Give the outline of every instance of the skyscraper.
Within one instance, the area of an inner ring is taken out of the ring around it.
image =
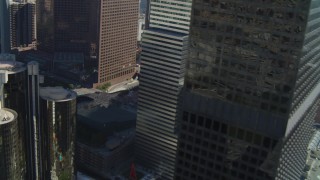
[[[76,0],[55,0],[53,4],[51,0],[39,1],[38,21],[38,28],[39,48],[47,46],[45,44],[53,39],[54,49],[55,52],[72,52],[83,53],[86,65],[85,69],[88,74],[94,74],[91,80],[90,84],[94,86],[102,85],[108,82],[112,84],[124,81],[131,78],[134,73],[134,68],[136,64],[136,58],[137,42],[136,38],[137,30],[138,10],[138,0],[84,0],[80,1]]]
[[[37,0],[36,3],[37,10],[36,13],[36,22],[37,45],[37,49],[42,50],[48,52],[53,52],[54,50],[54,7],[53,0]]]
[[[39,66],[37,62],[29,62],[27,66],[27,92],[26,90],[27,97],[26,101],[27,101],[26,107],[27,111],[27,117],[26,130],[25,128],[26,134],[26,147],[27,169],[27,179],[43,179],[42,166],[43,162],[40,155],[43,150],[41,148],[41,143],[40,145],[41,139],[40,137],[41,133],[39,120],[40,122],[39,99]]]
[[[53,4],[54,6],[54,14],[53,12],[54,19],[54,23],[49,25],[49,23],[47,28],[54,28],[54,48],[56,52],[81,52],[88,55],[90,48],[90,39],[92,35],[90,33],[90,29],[94,29],[97,30],[97,22],[99,21],[98,16],[99,12],[97,11],[98,5],[97,0],[84,0],[80,1],[76,0],[67,0],[69,1],[61,0],[55,0]],[[95,37],[91,40],[98,40],[96,39],[98,36],[97,31],[95,31]],[[95,11],[91,11],[90,6],[95,5]],[[95,17],[95,19],[90,19],[91,15]]]
[[[177,137],[176,133],[177,121],[178,96],[184,80],[185,60],[187,56],[189,23],[191,10],[191,0],[184,1],[182,0],[165,0],[163,1],[151,0],[147,16],[146,27],[149,28],[143,31],[142,38],[141,73],[139,92],[136,133],[136,160],[138,164],[152,171],[161,176],[161,179],[173,179],[175,161],[177,146]]]
[[[76,112],[76,95],[74,92],[60,88],[43,88],[41,92],[41,100],[39,103],[39,85],[40,81],[39,72],[39,67],[37,62],[29,62],[26,70],[26,66],[22,63],[15,61],[15,56],[10,54],[1,54],[0,57],[0,152],[0,179],[74,179],[74,155]]]
[[[41,150],[41,136],[39,120],[39,73],[38,64],[35,62],[28,63],[28,71],[23,63],[15,61],[15,56],[11,54],[0,54],[0,74],[5,74],[6,79],[1,92],[3,95],[3,100],[2,102],[4,107],[12,109],[18,113],[14,123],[17,129],[17,130],[12,129],[15,143],[14,146],[15,166],[14,179],[41,179],[42,175],[43,164],[40,155],[43,150]],[[10,176],[8,176],[9,180]]]
[[[19,155],[16,160],[18,169],[16,173],[18,172],[17,177],[25,178],[26,172],[26,167],[25,138],[26,116],[25,101],[26,95],[25,91],[26,89],[25,82],[25,78],[26,68],[24,64],[20,62],[14,61],[14,55],[2,54],[0,57],[0,70],[7,73],[7,81],[4,85],[3,90],[4,99],[3,100],[3,105],[5,108],[9,108],[13,110],[18,113],[18,115],[14,123],[17,123],[17,131],[15,135],[15,145],[18,151]]]
[[[40,124],[41,130],[41,149],[43,150],[41,154],[41,160],[43,164],[42,169],[44,173],[44,179],[75,179],[74,155],[76,126],[76,93],[61,87],[45,87],[40,89],[41,101],[40,99],[41,118]]]
[[[317,100],[320,92],[319,73],[319,39],[317,33],[320,27],[318,23],[320,2],[314,0],[304,1],[262,1],[258,2],[248,1],[244,2],[221,0],[219,1],[194,1],[190,33],[190,47],[182,106],[180,132],[175,175],[175,179],[253,179],[299,179],[305,162],[308,141],[311,136],[310,130],[315,114],[316,109],[319,104]]]
[[[107,82],[114,84],[131,78],[134,73],[134,68],[136,64],[137,34],[138,6],[138,0],[101,0],[100,8],[100,12],[99,37],[99,47],[98,51],[99,53],[98,57],[99,61],[98,66],[98,80],[97,85],[106,83]]]
[[[0,53],[8,53],[10,50],[10,33],[9,29],[10,25],[9,20],[9,0],[2,0],[0,3]]]
[[[36,33],[35,32],[35,4],[33,3],[17,2],[11,2],[9,6],[10,6],[10,43],[11,49],[20,49],[28,47],[33,48],[35,48]]]
[[[20,168],[19,164],[21,160],[19,159],[20,157],[19,143],[18,136],[18,132],[17,113],[11,109],[1,108],[0,111],[0,135],[1,139],[0,146],[0,178],[3,179],[22,179],[24,178],[20,176]]]
[[[18,63],[13,60],[7,61],[5,60],[15,58],[10,55],[5,55],[1,54],[0,57],[0,108],[0,169],[0,179],[25,179],[25,174],[26,166],[25,162],[23,138],[24,136],[23,131],[23,117],[18,119],[17,120],[18,115],[16,111],[3,107],[7,106],[11,106],[16,108],[19,110],[14,101],[14,98],[8,96],[9,86],[18,84],[16,80],[20,78],[14,78],[19,76],[24,72],[25,68],[22,63]],[[5,84],[9,81],[10,79],[10,84]],[[18,88],[15,89],[18,91]],[[20,114],[23,116],[23,113]]]

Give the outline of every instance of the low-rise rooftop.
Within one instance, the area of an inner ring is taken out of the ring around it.
[[[7,74],[12,74],[20,72],[25,70],[26,68],[23,63],[17,61],[5,60],[0,60],[0,70],[5,70],[9,73]]]
[[[98,106],[86,109],[82,108],[78,110],[78,120],[94,128],[100,129],[110,125],[112,123],[119,123],[123,122],[130,121],[134,122],[136,118],[136,114],[125,110],[120,107],[115,106],[111,106],[107,108],[99,106]]]
[[[14,111],[10,109],[5,108],[1,108],[3,109],[0,109],[0,125],[9,123],[10,122],[11,122],[16,119],[17,115],[18,114]]]
[[[76,93],[70,90],[66,89],[62,87],[41,87],[40,90],[40,97],[43,99],[51,101],[59,102],[68,101],[76,98]]]

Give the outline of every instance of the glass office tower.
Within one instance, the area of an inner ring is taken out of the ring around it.
[[[48,52],[53,52],[54,50],[54,34],[55,36],[54,29],[54,0],[36,0],[36,29],[37,49],[42,50]]]
[[[67,90],[61,87],[47,87],[43,88],[40,88],[40,103],[41,119],[40,123],[41,131],[41,149],[43,150],[41,155],[41,159],[43,163],[44,179],[75,179],[75,172],[74,156],[76,125],[76,96],[75,92]]]
[[[8,76],[8,81],[4,85],[3,91],[4,97],[4,107],[12,109],[18,113],[18,115],[16,118],[18,130],[16,134],[17,141],[15,143],[20,155],[17,157],[22,158],[16,163],[20,163],[18,166],[18,170],[21,177],[25,178],[26,170],[26,158],[25,147],[26,143],[25,138],[26,116],[26,100],[25,102],[26,94],[25,95],[26,87],[25,78],[26,68],[23,63],[14,61],[4,61],[0,56],[0,71],[5,71]]]
[[[173,179],[175,159],[176,158],[177,140],[176,129],[177,125],[176,118],[177,120],[178,97],[184,80],[185,64],[185,60],[187,56],[188,44],[188,36],[191,8],[191,0],[164,0],[162,1],[154,0],[149,1],[149,8],[147,16],[146,29],[142,35],[141,74],[139,92],[136,132],[136,159],[138,164],[160,176],[161,179]]]
[[[10,2],[10,34],[10,45],[11,49],[15,49],[23,47],[27,47],[32,45],[36,39],[35,18],[35,3],[19,2]]]
[[[9,0],[2,0],[0,3],[0,53],[9,53],[10,49],[10,33],[9,28],[10,30],[9,15]]]
[[[41,152],[41,148],[40,144],[41,140],[41,133],[39,125],[40,118],[39,105],[39,67],[37,62],[32,61],[28,63],[27,68],[27,77],[26,75],[27,90],[26,92],[27,96],[26,100],[27,102],[26,106],[27,114],[26,129],[25,127],[26,137],[26,146],[27,168],[27,179],[43,179],[42,168],[42,161],[40,156]]]
[[[311,127],[315,114],[316,109],[319,104],[317,100],[320,92],[319,58],[320,52],[318,47],[320,42],[319,33],[320,26],[319,1],[314,0],[300,1],[276,1],[194,0],[190,34],[190,47],[182,106],[178,153],[175,175],[176,179],[248,179],[299,179],[305,162],[307,145],[311,134]]]
[[[21,151],[18,149],[20,148],[18,136],[18,131],[19,131],[17,119],[17,113],[11,109],[1,108],[0,111],[0,179],[7,180],[25,179],[21,175],[20,170],[21,166],[20,167],[21,160]]]
[[[14,55],[8,54],[0,54],[0,179],[14,180],[17,179],[25,179],[26,168],[25,159],[24,146],[25,148],[24,139],[24,121],[25,123],[24,99],[23,93],[24,87],[24,79],[25,67],[23,63],[16,62]],[[22,98],[19,105],[17,98]],[[16,111],[22,110],[18,117],[18,115]],[[7,108],[9,107],[16,110],[15,111]]]

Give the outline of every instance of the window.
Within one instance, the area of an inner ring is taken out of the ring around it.
[[[196,123],[200,126],[203,126],[204,118],[201,116],[198,117],[198,122]]]
[[[214,121],[213,128],[215,131],[219,131],[220,125],[220,123],[216,121]]]
[[[211,119],[206,119],[205,126],[208,130],[209,128],[210,130],[212,122]]]

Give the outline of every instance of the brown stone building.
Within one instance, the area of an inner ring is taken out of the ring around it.
[[[44,4],[39,2],[39,15],[46,15],[45,18],[38,18],[38,44],[44,46],[48,46],[40,49],[51,52],[78,53],[83,53],[85,60],[85,71],[92,78],[88,78],[87,84],[97,86],[109,82],[113,84],[123,81],[132,77],[135,65],[137,44],[137,30],[138,12],[139,0],[134,0],[53,0],[45,0]]]
[[[134,68],[136,63],[137,23],[138,15],[138,10],[139,0],[101,0],[100,13],[99,57],[98,70],[98,81],[95,85],[103,84],[109,82],[112,84],[118,83],[127,79],[131,78],[134,72]]]

